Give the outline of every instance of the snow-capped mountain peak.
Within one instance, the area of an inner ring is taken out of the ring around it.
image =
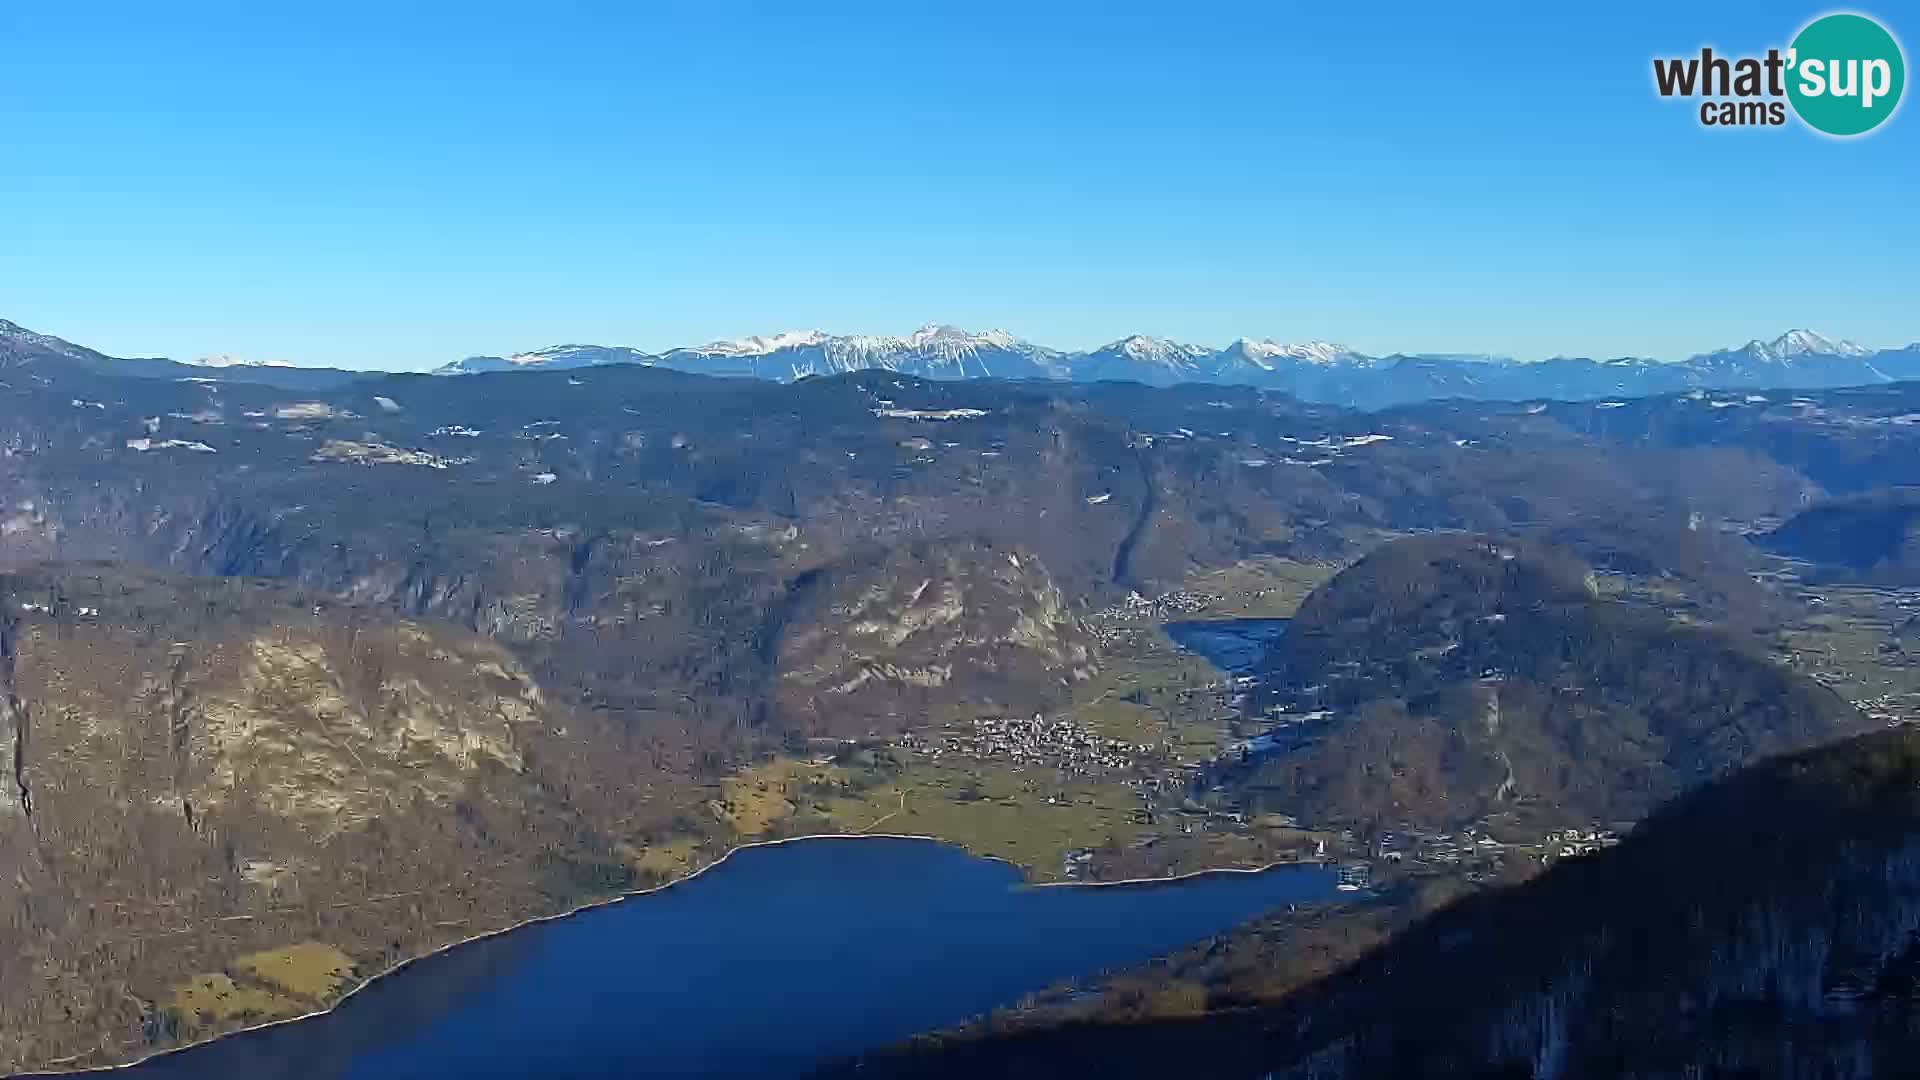
[[[1874,351],[1848,341],[1832,339],[1810,330],[1793,329],[1770,341],[1755,338],[1742,346],[1694,357],[1695,361],[1778,364],[1809,356],[1840,357],[1856,359],[1873,355]]]
[[[1195,360],[1207,356],[1209,351],[1203,347],[1184,344],[1165,339],[1142,335],[1133,335],[1116,342],[1101,351],[1112,350],[1138,362],[1175,367],[1191,367]]]
[[[1805,355],[1826,355],[1856,357],[1871,355],[1872,351],[1849,341],[1831,339],[1807,329],[1792,329],[1770,342],[1752,341],[1746,346],[1746,350],[1766,359],[1783,360]]]
[[[733,357],[762,356],[784,349],[818,346],[833,340],[832,336],[816,329],[809,329],[715,341],[686,351],[705,355]]]
[[[1271,368],[1271,362],[1277,359],[1288,359],[1323,365],[1330,365],[1359,358],[1357,353],[1343,345],[1320,341],[1292,343],[1261,339],[1239,338],[1227,350],[1263,368]]]
[[[961,348],[973,349],[986,348],[1015,349],[1024,344],[1005,331],[996,329],[976,334],[952,325],[928,323],[907,337],[907,342],[915,348],[924,349]]]

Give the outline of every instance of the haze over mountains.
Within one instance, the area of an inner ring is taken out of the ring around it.
[[[1706,389],[1818,389],[1920,378],[1920,344],[1877,349],[1799,329],[1674,361],[1635,357],[1601,359],[1561,356],[1531,362],[1496,356],[1426,353],[1369,356],[1337,343],[1240,338],[1219,349],[1136,334],[1084,352],[1047,347],[996,329],[978,333],[933,323],[906,335],[833,335],[815,329],[746,337],[653,352],[623,346],[564,344],[508,355],[471,356],[434,369],[444,375],[567,370],[613,365],[656,367],[691,373],[785,381],[875,368],[932,379],[1003,378],[1083,382],[1129,381],[1158,386],[1191,383],[1242,385],[1287,392],[1307,401],[1370,409],[1447,398],[1478,400],[1590,400]],[[282,363],[215,356],[188,363],[167,360],[116,358],[0,319],[0,366],[12,366],[37,356],[60,357],[101,374],[182,378],[207,377],[211,367],[223,378],[288,387],[320,388],[382,373],[288,366]]]

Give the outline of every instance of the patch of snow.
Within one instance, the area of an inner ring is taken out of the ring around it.
[[[444,469],[469,463],[472,458],[449,458],[426,451],[401,448],[378,442],[364,442],[344,440],[327,440],[308,460],[316,462],[338,462],[371,465],[396,464],[422,466],[435,469]]]
[[[1343,345],[1321,341],[1290,343],[1270,340],[1241,338],[1229,346],[1229,352],[1236,352],[1257,366],[1271,371],[1273,359],[1285,359],[1325,366],[1362,359],[1357,353]]]
[[[760,356],[784,349],[822,345],[832,337],[821,330],[797,330],[768,335],[759,335],[711,342],[688,350],[699,354],[731,357]]]
[[[345,418],[351,418],[353,414],[324,402],[313,401],[295,403],[275,408],[274,417],[283,420],[307,420]]]
[[[940,410],[923,410],[892,408],[876,408],[871,411],[874,416],[884,418],[943,421],[976,418],[988,415],[987,411],[973,408],[959,408]]]
[[[245,367],[288,368],[297,366],[289,362],[276,360],[263,360],[245,359],[228,355],[221,354],[205,356],[189,361],[190,365],[211,368]]]

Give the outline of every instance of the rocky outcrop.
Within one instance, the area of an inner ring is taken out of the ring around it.
[[[951,708],[999,709],[1043,707],[1068,695],[1074,684],[1091,676],[1095,662],[1092,639],[1037,556],[1022,550],[965,540],[910,545],[867,557],[854,557],[808,573],[798,585],[777,644],[778,705],[808,728],[852,735]]]
[[[0,1072],[79,1054],[79,1062],[123,1060],[139,1047],[213,1033],[258,1018],[243,1011],[181,1012],[169,1003],[200,1000],[188,985],[249,985],[240,957],[317,941],[365,973],[448,940],[567,905],[589,879],[598,891],[619,887],[627,874],[593,824],[613,816],[577,778],[581,758],[644,783],[647,764],[601,742],[501,644],[457,629],[246,580],[181,578],[92,564],[0,574],[0,970],[36,974],[0,982]],[[324,999],[289,1003],[251,990],[236,997],[303,1012]]]

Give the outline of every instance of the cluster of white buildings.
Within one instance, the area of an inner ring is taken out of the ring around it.
[[[1162,619],[1176,615],[1193,614],[1203,611],[1221,599],[1218,595],[1181,591],[1174,591],[1151,598],[1132,592],[1122,601],[1091,613],[1089,618],[1096,621],[1131,621],[1145,618]]]
[[[1021,765],[1052,768],[1075,775],[1088,776],[1134,767],[1139,755],[1155,752],[1157,748],[1147,744],[1133,744],[1103,738],[1065,717],[1049,718],[1036,713],[1031,719],[1004,717],[976,718],[967,728],[951,729],[924,743],[908,736],[901,743],[936,759],[949,755],[981,759],[1006,759]]]
[[[1602,849],[1619,844],[1619,836],[1610,830],[1576,828],[1559,831],[1548,831],[1543,838],[1543,844],[1551,850],[1560,858],[1576,857],[1591,854]]]

